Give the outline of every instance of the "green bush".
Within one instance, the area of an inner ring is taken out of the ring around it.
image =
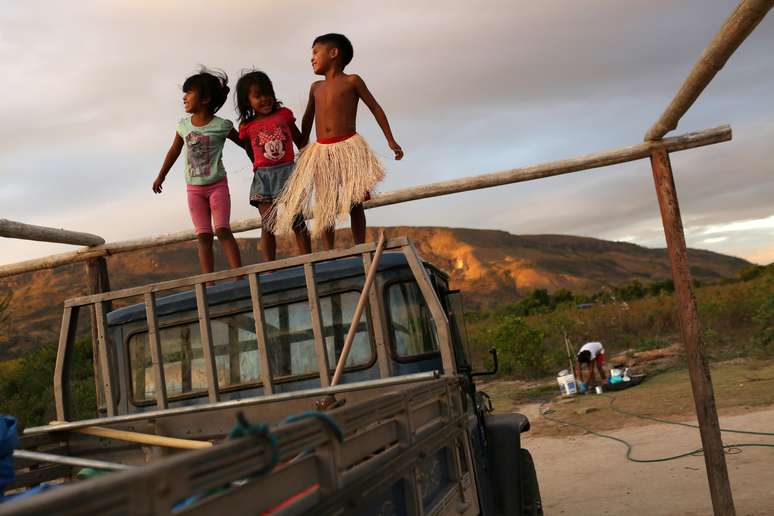
[[[17,418],[21,429],[30,426],[44,425],[55,418],[53,394],[53,377],[57,351],[57,346],[53,344],[46,344],[17,359],[0,362],[0,413],[12,415]],[[91,339],[85,338],[76,340],[71,361],[70,383],[73,418],[78,419],[96,416],[95,387],[93,373]]]
[[[574,353],[585,342],[593,340],[602,342],[609,356],[631,349],[637,351],[668,346],[681,341],[677,299],[672,281],[664,279],[643,287],[648,293],[643,297],[624,302],[607,287],[591,295],[575,295],[572,302],[556,302],[567,297],[564,290],[547,295],[537,290],[518,302],[472,314],[467,318],[472,358],[483,360],[494,339],[499,341],[497,346],[503,356],[503,374],[534,378],[541,370],[551,374],[566,367],[565,334],[570,343],[570,352]],[[696,298],[708,356],[714,361],[749,355],[774,355],[774,266],[767,266],[748,282],[735,280],[696,288]],[[618,289],[637,296],[641,289],[633,282]],[[529,335],[542,335],[542,347],[526,344]],[[520,335],[518,339],[504,339],[507,334]],[[579,302],[591,302],[590,306],[580,309]],[[506,316],[522,319],[519,325]]]
[[[541,377],[552,371],[555,367],[558,354],[549,352],[544,345],[544,334],[528,325],[523,318],[512,315],[505,315],[491,330],[491,341],[498,352],[501,374],[512,375],[516,374],[527,377]]]
[[[748,281],[759,277],[766,271],[766,267],[758,265],[753,265],[740,271],[739,276],[740,280],[744,281]]]
[[[616,294],[621,300],[628,301],[644,298],[649,291],[640,281],[635,279],[623,286],[615,289]]]
[[[771,294],[759,308],[753,318],[754,321],[757,326],[756,332],[753,338],[756,347],[764,351],[770,352],[774,350],[774,294]]]

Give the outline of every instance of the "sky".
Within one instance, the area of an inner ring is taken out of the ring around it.
[[[163,195],[154,195],[150,188],[183,115],[181,84],[202,65],[226,70],[234,86],[242,70],[256,68],[269,73],[279,98],[301,118],[314,76],[309,62],[312,39],[323,32],[342,32],[352,40],[356,54],[347,71],[361,75],[386,113],[406,158],[394,162],[385,140],[368,110],[361,105],[357,127],[384,160],[388,176],[379,189],[383,192],[433,182],[526,166],[639,143],[681,84],[695,61],[737,3],[723,0],[598,0],[378,2],[172,1],[100,1],[56,2],[0,0],[0,217],[22,222],[92,232],[111,242],[192,228],[186,204],[181,158],[169,174]],[[766,264],[774,259],[774,61],[774,13],[742,45],[670,136],[730,123],[733,141],[671,155],[688,244]],[[368,210],[368,224],[466,227],[504,230],[516,234],[575,234],[662,248],[665,244],[648,160],[602,169]],[[232,194],[232,220],[258,215],[247,201],[252,166],[236,146],[228,143],[223,155]],[[71,250],[72,246],[1,239],[0,264]],[[236,120],[232,98],[217,115]]]

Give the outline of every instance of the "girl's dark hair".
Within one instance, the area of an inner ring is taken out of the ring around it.
[[[184,83],[182,88],[183,92],[195,90],[199,96],[201,101],[209,101],[206,106],[210,113],[214,115],[224,104],[230,90],[228,86],[228,78],[225,72],[218,70],[212,70],[202,67],[200,72],[187,78]]]
[[[243,123],[251,120],[255,118],[256,114],[250,103],[249,98],[250,90],[255,86],[262,95],[271,95],[275,100],[272,112],[277,110],[283,105],[276,98],[272,82],[266,73],[256,70],[250,70],[242,74],[236,85],[236,105],[240,122]]]

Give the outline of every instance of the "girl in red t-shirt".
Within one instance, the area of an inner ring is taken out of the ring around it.
[[[268,76],[260,71],[250,71],[242,75],[236,86],[236,96],[240,122],[239,138],[249,143],[248,147],[252,154],[254,175],[250,191],[250,204],[258,208],[262,219],[261,247],[265,260],[270,261],[276,259],[276,238],[271,229],[276,211],[275,203],[294,169],[294,143],[300,148],[301,134],[296,125],[293,113],[276,99],[272,83]],[[311,239],[304,219],[299,214],[294,221],[293,228],[299,254],[311,253]]]

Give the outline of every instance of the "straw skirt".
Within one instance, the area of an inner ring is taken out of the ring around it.
[[[304,149],[298,157],[295,170],[287,182],[283,191],[275,203],[275,209],[282,207],[275,219],[274,232],[280,234],[291,231],[294,219],[298,214],[314,219],[312,235],[319,236],[325,229],[334,228],[337,223],[345,220],[353,207],[367,200],[369,193],[384,177],[384,169],[378,158],[363,138],[357,133],[344,140],[333,143],[313,143]]]

